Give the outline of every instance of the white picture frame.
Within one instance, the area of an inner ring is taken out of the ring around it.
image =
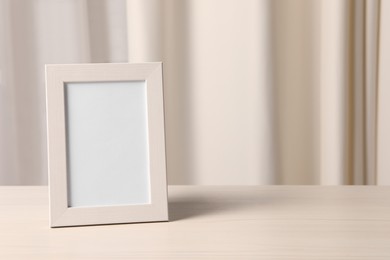
[[[54,64],[46,65],[46,91],[47,115],[49,191],[50,201],[50,227],[56,227],[124,223],[164,221],[168,220],[164,119],[162,64],[158,62],[132,64],[128,63],[116,64]]]

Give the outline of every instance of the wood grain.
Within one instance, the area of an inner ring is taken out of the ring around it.
[[[171,222],[61,228],[49,229],[48,187],[0,187],[0,259],[371,259],[390,259],[390,187],[356,186],[268,186],[264,187],[254,186],[169,186],[169,211]]]

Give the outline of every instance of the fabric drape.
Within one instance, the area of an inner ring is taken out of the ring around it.
[[[377,110],[379,38],[387,24],[380,24],[380,1],[309,1],[305,0],[287,1],[188,1],[160,0],[148,1],[128,0],[129,61],[164,60],[167,102],[167,133],[170,179],[174,183],[220,184],[377,184]]]
[[[16,185],[21,184],[31,185],[47,183],[45,92],[44,78],[45,74],[44,65],[50,63],[121,62],[127,61],[126,12],[126,2],[121,0],[109,1],[98,0],[90,1],[35,0],[31,1],[15,0],[0,0],[0,154],[0,184]]]
[[[326,185],[349,184],[390,184],[390,164],[386,154],[390,151],[390,121],[387,117],[389,92],[386,87],[390,81],[386,68],[390,67],[389,32],[390,3],[378,0],[290,0],[213,0],[140,0],[90,1],[9,0],[0,2],[0,145],[0,184],[43,184],[47,183],[46,162],[44,79],[44,63],[51,63],[163,61],[164,67],[167,161],[169,184],[322,184]]]

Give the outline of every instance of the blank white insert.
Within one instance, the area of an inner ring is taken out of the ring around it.
[[[148,135],[146,85],[146,81],[130,81],[128,82],[100,82],[66,83],[65,88],[65,97],[66,115],[68,171],[68,207],[102,206],[113,205],[150,204],[149,161],[148,152]]]

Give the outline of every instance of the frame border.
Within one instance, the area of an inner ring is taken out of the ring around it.
[[[74,64],[49,64],[45,66],[46,80],[47,133],[50,210],[50,226],[55,227],[139,222],[168,221],[167,187],[164,118],[162,67],[162,62],[151,62],[149,63]],[[148,122],[150,192],[150,204],[132,205],[77,207],[68,207],[67,169],[65,105],[64,87],[65,83],[78,82],[106,82],[135,81],[137,80],[146,81]]]

